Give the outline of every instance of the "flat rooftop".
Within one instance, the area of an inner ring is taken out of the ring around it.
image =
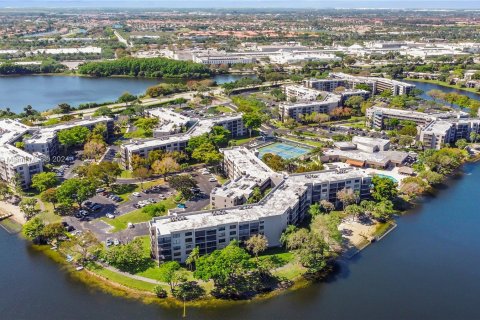
[[[344,169],[323,171],[292,175],[287,177],[264,198],[259,203],[251,205],[244,205],[225,209],[194,212],[186,214],[180,214],[175,217],[164,217],[154,218],[151,223],[157,230],[157,233],[161,235],[168,235],[176,232],[197,229],[206,229],[223,225],[236,224],[244,222],[259,220],[268,217],[283,215],[291,208],[298,206],[300,197],[307,191],[309,183],[327,183],[333,181],[342,181],[351,179],[364,178],[370,177],[363,169]]]

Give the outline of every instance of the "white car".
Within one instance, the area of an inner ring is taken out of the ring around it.
[[[110,213],[107,213],[105,216],[110,219],[114,219],[115,217],[116,216]]]
[[[138,192],[133,192],[132,195],[136,197],[140,197],[142,195]]]
[[[119,240],[115,238],[113,241],[113,244],[116,246],[120,244],[120,241]]]
[[[134,224],[130,222],[127,224],[128,228],[134,228]]]
[[[212,176],[209,180],[209,182],[217,182],[217,179],[213,177]]]
[[[208,175],[211,173],[208,171],[202,171],[202,175]]]

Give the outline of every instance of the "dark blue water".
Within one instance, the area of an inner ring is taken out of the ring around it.
[[[82,103],[93,102],[105,102],[116,101],[121,94],[127,91],[135,95],[143,94],[148,87],[159,83],[159,80],[149,79],[125,78],[97,78],[62,76],[50,76],[33,75],[27,76],[0,77],[0,109],[4,109],[8,107],[15,112],[21,112],[25,106],[30,105],[39,111],[43,111],[54,107],[61,103],[67,103],[73,106],[77,106]],[[235,75],[218,75],[212,78],[220,84],[227,82],[234,81],[245,76]]]
[[[480,294],[480,241],[479,237],[480,221],[480,165],[469,164],[464,167],[464,175],[454,179],[434,197],[426,199],[417,209],[398,219],[398,227],[381,241],[369,247],[348,263],[343,263],[340,273],[326,283],[321,283],[265,301],[207,309],[187,309],[187,319],[231,320],[286,319],[435,319],[480,319],[480,308],[478,302]],[[56,264],[40,253],[30,250],[26,242],[4,232],[0,228],[0,319],[20,319],[181,319],[181,309],[167,309],[154,305],[144,305],[138,302],[110,296],[75,281]]]

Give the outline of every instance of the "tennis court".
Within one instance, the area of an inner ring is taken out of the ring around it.
[[[275,154],[285,159],[289,159],[296,158],[303,155],[308,153],[310,150],[309,148],[296,146],[289,144],[277,142],[267,146],[258,149],[259,153],[260,160],[264,154],[269,153]]]

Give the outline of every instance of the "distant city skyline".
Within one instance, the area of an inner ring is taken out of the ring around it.
[[[406,0],[402,1],[392,0],[361,0],[357,1],[347,0],[318,1],[312,0],[300,0],[295,2],[284,0],[263,0],[259,1],[249,0],[188,0],[179,0],[174,2],[162,0],[142,0],[138,1],[128,0],[100,0],[96,1],[88,0],[28,0],[22,1],[4,0],[0,0],[0,8],[12,7],[16,8],[37,7],[60,7],[64,8],[87,7],[92,8],[99,7],[110,8],[120,7],[124,8],[129,7],[146,7],[169,8],[316,8],[320,9],[333,8],[347,8],[358,9],[362,8],[383,9],[474,9],[480,9],[480,1],[466,0],[455,1],[435,0]]]

